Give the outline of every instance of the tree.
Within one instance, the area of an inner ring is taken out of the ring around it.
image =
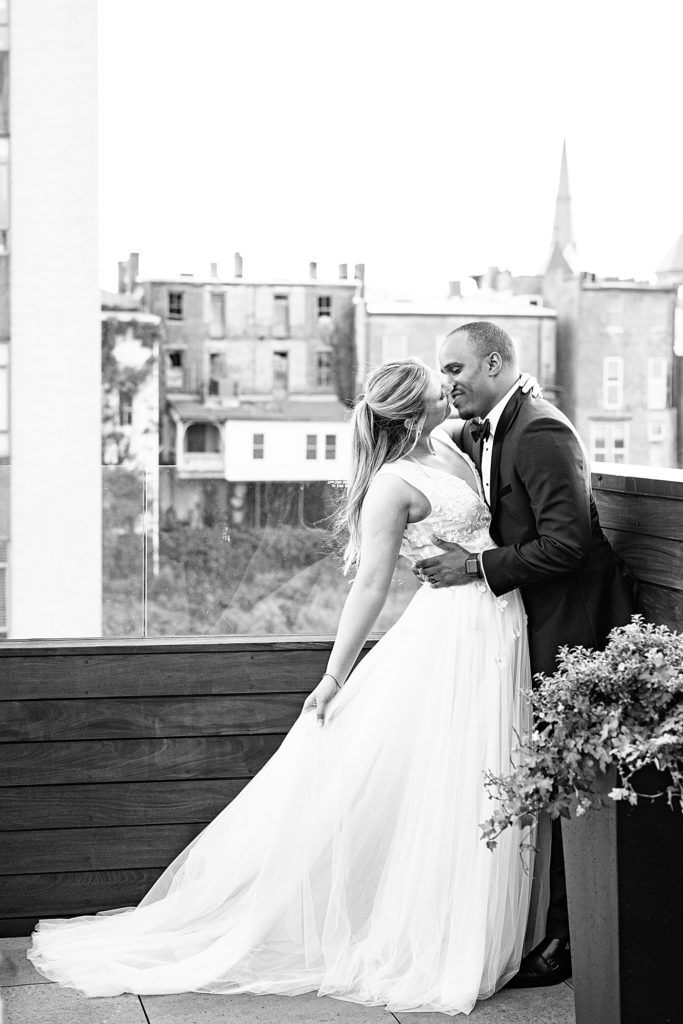
[[[129,439],[121,428],[119,411],[123,405],[132,403],[133,398],[152,371],[154,364],[154,347],[159,338],[158,326],[134,320],[122,321],[113,315],[102,322],[101,336],[102,356],[102,384],[103,392],[102,415],[102,460],[111,464],[112,446],[116,447],[116,464],[121,465],[125,463],[129,453]],[[134,338],[151,351],[142,366],[134,367],[119,362],[115,354],[117,338],[133,331]]]

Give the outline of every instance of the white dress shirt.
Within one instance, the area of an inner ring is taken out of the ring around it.
[[[489,506],[491,502],[491,466],[492,450],[495,432],[503,412],[506,406],[518,388],[520,383],[518,379],[513,386],[494,407],[487,416],[490,427],[489,437],[484,441],[482,450],[481,469],[482,482],[486,501]]]

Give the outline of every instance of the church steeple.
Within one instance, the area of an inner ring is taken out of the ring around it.
[[[575,273],[576,249],[574,234],[572,212],[572,203],[569,182],[566,139],[563,143],[563,148],[550,251],[550,255],[546,267],[546,273],[552,270],[559,269]]]

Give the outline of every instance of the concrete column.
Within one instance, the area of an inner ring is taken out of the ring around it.
[[[97,73],[96,0],[22,0],[11,7],[11,151],[11,314],[10,637],[72,637],[101,635],[101,356],[99,294],[97,276]]]

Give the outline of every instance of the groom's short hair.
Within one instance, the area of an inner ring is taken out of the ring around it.
[[[484,358],[494,352],[498,352],[504,365],[516,365],[517,358],[513,341],[505,331],[493,323],[486,321],[475,321],[460,326],[449,333],[447,337],[462,333],[466,334],[468,338],[480,357]]]

